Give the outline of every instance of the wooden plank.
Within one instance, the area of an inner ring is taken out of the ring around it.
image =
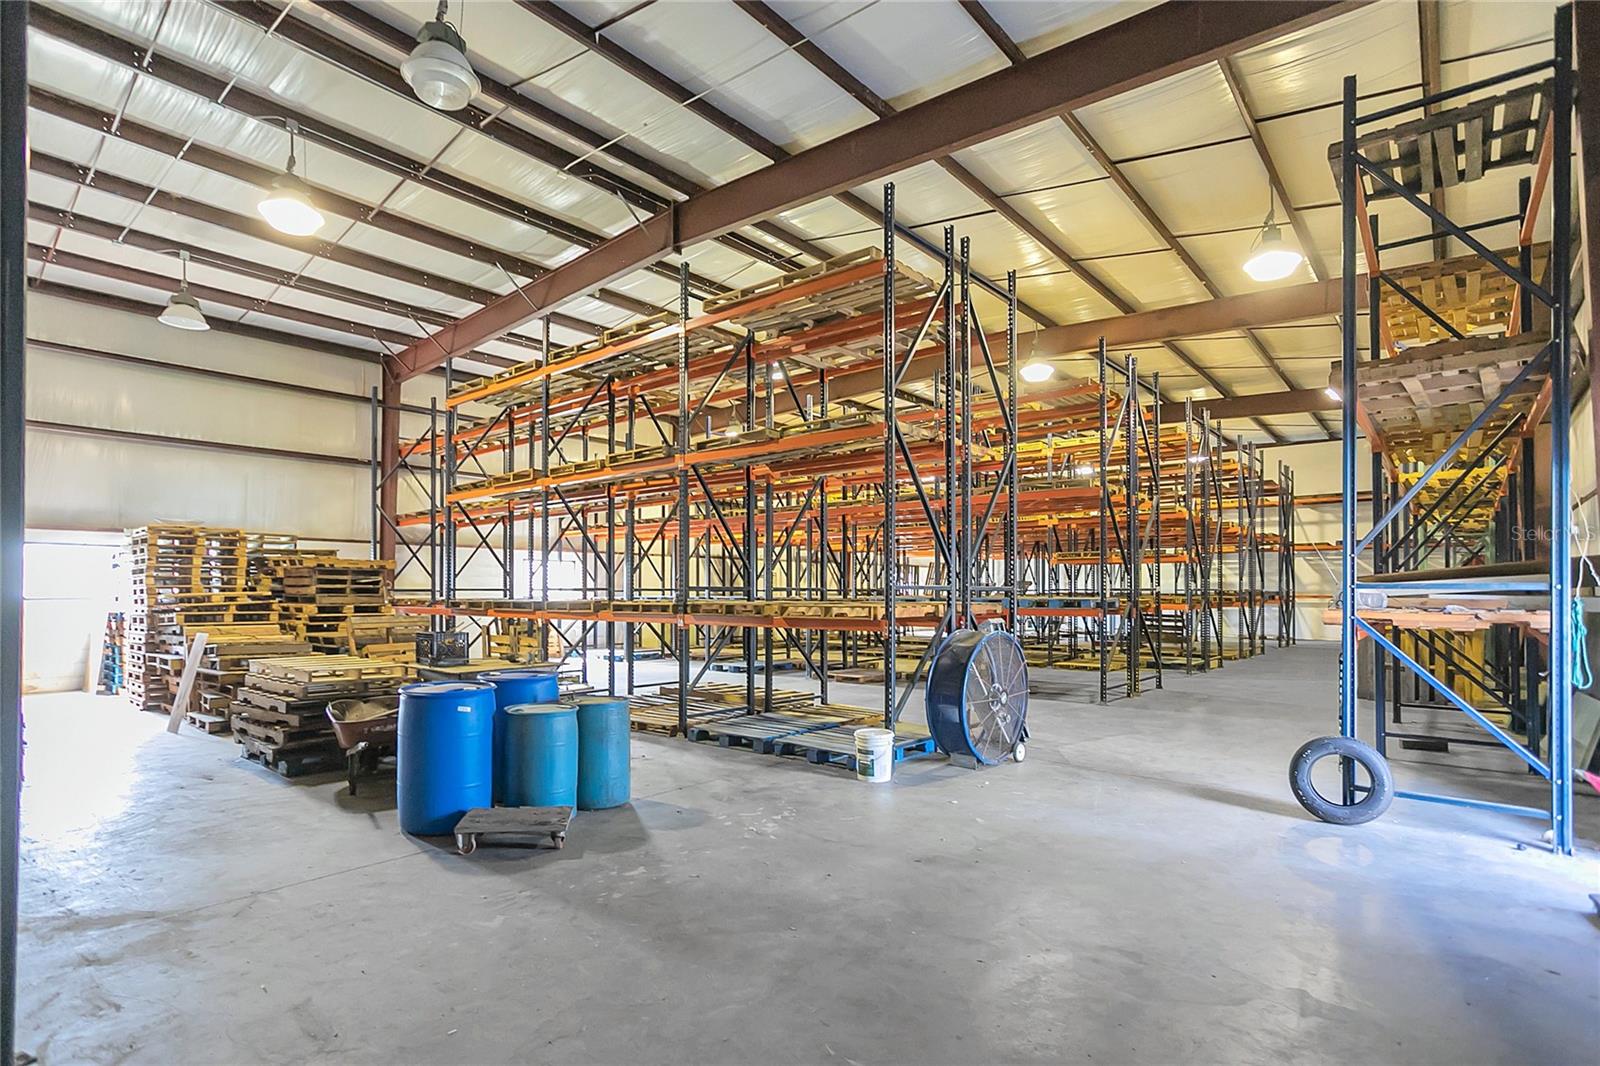
[[[1465,167],[1463,177],[1465,181],[1473,181],[1483,177],[1485,149],[1486,151],[1484,121],[1482,116],[1473,116],[1464,125]]]
[[[190,645],[185,665],[169,716],[167,731],[173,734],[177,733],[189,708],[189,701],[194,687],[202,656],[206,648],[208,637],[204,631],[195,634]]]

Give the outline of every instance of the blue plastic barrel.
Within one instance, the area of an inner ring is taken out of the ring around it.
[[[401,688],[397,743],[397,797],[401,830],[416,835],[444,835],[452,832],[457,821],[470,809],[490,806],[491,790],[494,688],[475,682],[437,681],[409,684]]]
[[[558,703],[513,706],[505,710],[505,731],[503,801],[507,806],[575,806],[579,758],[579,735],[575,707]]]
[[[512,706],[551,703],[558,699],[559,687],[557,674],[545,670],[521,668],[492,671],[479,675],[479,680],[494,686],[496,707],[494,716],[493,797],[495,803],[507,802],[504,797],[504,783],[506,775],[505,755],[506,709]]]
[[[579,734],[579,754],[576,799],[578,808],[584,810],[606,809],[627,803],[630,798],[630,770],[629,761],[630,725],[627,699],[608,696],[578,697],[576,715]]]

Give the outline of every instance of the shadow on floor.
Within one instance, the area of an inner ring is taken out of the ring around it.
[[[1305,820],[1312,818],[1293,798],[1277,799],[1217,786],[1165,779],[1163,783],[1167,787],[1201,800],[1229,805],[1268,814]]]

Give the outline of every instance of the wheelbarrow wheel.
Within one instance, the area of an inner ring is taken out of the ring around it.
[[[358,779],[368,759],[369,745],[368,741],[362,741],[347,750],[347,782],[349,790],[349,794],[353,797],[357,795],[358,787]]]

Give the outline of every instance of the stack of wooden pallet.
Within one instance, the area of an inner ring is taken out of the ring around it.
[[[331,551],[304,550],[265,558],[259,566],[262,581],[280,610],[280,622],[320,651],[346,655],[373,646],[404,644],[409,635],[427,626],[394,617],[390,595],[393,573],[393,561],[344,559]]]
[[[320,644],[327,651],[338,644],[338,638],[343,637],[342,651],[350,654],[415,664],[416,658],[415,636],[429,629],[429,620],[423,617],[386,613],[353,615],[346,620],[343,632],[332,637],[324,637]]]
[[[116,695],[124,690],[123,650],[125,639],[125,621],[123,613],[119,611],[108,614],[103,643],[99,675],[97,681],[97,692],[104,695]]]
[[[312,651],[310,645],[282,631],[276,623],[187,627],[185,641],[192,641],[195,632],[203,630],[208,637],[196,671],[195,696],[184,712],[187,722],[207,733],[225,733],[231,730],[231,712],[239,687],[245,682],[249,661],[267,656],[284,657],[304,655]],[[181,676],[186,656],[177,654],[168,665],[173,677]]]
[[[230,709],[233,733],[245,756],[287,777],[342,768],[343,758],[325,710],[331,701],[349,698],[371,698],[395,694],[408,672],[403,664],[355,656],[311,655],[251,659]]]
[[[182,608],[244,593],[246,577],[245,542],[242,530],[189,525],[157,524],[129,530],[126,559],[131,585],[124,626],[124,684],[130,701],[138,709],[168,711],[175,683],[161,656],[171,654],[164,640]]]

